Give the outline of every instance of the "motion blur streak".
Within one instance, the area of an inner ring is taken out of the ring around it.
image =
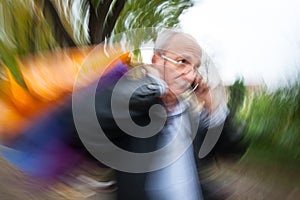
[[[20,131],[33,122],[30,122],[30,118],[44,109],[50,109],[51,105],[59,104],[65,98],[71,94],[76,77],[79,70],[82,66],[87,56],[89,55],[89,59],[88,63],[89,67],[85,67],[81,74],[80,83],[76,83],[81,87],[85,87],[95,80],[104,69],[110,69],[114,67],[113,61],[118,58],[125,63],[129,53],[125,50],[116,46],[112,48],[106,48],[105,51],[110,53],[108,58],[105,54],[103,46],[75,48],[64,50],[58,50],[54,52],[46,52],[25,57],[17,57],[17,63],[26,84],[27,88],[24,88],[18,84],[9,70],[4,67],[3,78],[0,83],[1,92],[0,101],[0,105],[2,112],[0,119],[0,138],[5,139],[11,139],[17,135]],[[88,54],[94,49],[93,56]],[[103,74],[107,72],[106,70]]]

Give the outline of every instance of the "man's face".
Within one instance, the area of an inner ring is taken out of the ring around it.
[[[155,67],[159,73],[160,78],[167,83],[169,88],[175,95],[179,95],[186,91],[190,87],[194,80],[196,75],[197,68],[200,63],[200,55],[197,56],[197,52],[193,51],[193,48],[189,48],[188,44],[181,45],[175,40],[171,40],[169,46],[164,50],[159,51],[155,52],[155,58],[153,63]]]

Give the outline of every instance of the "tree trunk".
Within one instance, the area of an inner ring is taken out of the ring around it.
[[[50,12],[50,13],[53,18],[54,26],[56,27],[53,27],[55,31],[55,35],[56,39],[61,46],[70,46],[68,47],[76,46],[75,42],[74,42],[65,29],[57,12],[50,0],[45,0],[45,6],[43,9],[43,13],[48,12],[46,11]]]
[[[106,37],[110,35],[115,25],[117,19],[125,4],[125,0],[117,0],[113,8],[112,9],[112,15],[109,15],[109,10],[113,0],[106,0],[96,8],[91,8],[90,11],[89,32],[90,31],[91,44],[98,44],[103,41]],[[91,6],[91,0],[89,0]]]

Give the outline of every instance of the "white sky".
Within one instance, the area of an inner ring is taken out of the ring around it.
[[[275,87],[279,85],[286,84],[288,80],[293,80],[299,72],[300,64],[300,0],[204,0],[196,2],[195,6],[188,10],[180,18],[180,23],[183,30],[193,35],[212,58],[216,62],[220,75],[225,83],[232,83],[236,77],[242,75],[247,83],[259,81],[264,81],[268,86]]]

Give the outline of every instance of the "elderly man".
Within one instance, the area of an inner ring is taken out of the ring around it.
[[[156,41],[152,61],[152,65],[130,68],[123,63],[119,63],[110,73],[100,79],[95,99],[95,105],[97,117],[101,130],[88,119],[89,112],[84,103],[77,115],[82,116],[80,123],[86,124],[80,134],[86,147],[102,162],[115,169],[118,189],[116,198],[126,200],[145,199],[154,200],[177,199],[200,200],[202,196],[195,161],[193,142],[195,137],[201,133],[200,126],[218,125],[226,118],[226,106],[219,106],[221,101],[216,101],[213,91],[204,81],[199,72],[201,68],[202,51],[199,45],[193,37],[185,33],[170,30],[160,33]],[[102,138],[98,135],[107,135]],[[78,95],[84,100],[84,96]],[[100,133],[102,130],[105,134]]]
[[[125,76],[125,82],[111,86],[118,97],[114,104],[118,106],[117,112],[110,116],[102,108],[110,106],[111,98],[103,99],[114,95],[98,93],[99,99],[98,111],[99,121],[105,132],[110,133],[110,139],[120,147],[130,152],[143,153],[156,152],[148,163],[137,163],[132,161],[133,169],[143,165],[155,166],[147,171],[127,172],[117,169],[118,199],[148,199],[163,200],[167,199],[174,200],[178,199],[199,200],[202,196],[194,157],[193,140],[197,133],[199,123],[207,123],[206,120],[200,120],[200,113],[206,112],[206,116],[213,116],[217,114],[215,125],[226,118],[226,114],[219,111],[218,104],[211,100],[211,92],[207,84],[203,82],[199,70],[201,63],[202,51],[196,40],[191,36],[185,33],[170,30],[162,32],[157,38],[151,66],[144,66],[133,70]],[[156,123],[159,127],[161,120],[165,120],[161,129],[155,134],[148,137],[144,137],[149,132],[136,132],[137,137],[127,135],[121,130],[115,128],[115,122],[110,123],[112,118],[116,121],[120,120],[124,124],[130,124],[132,120],[141,126],[146,126],[150,123]],[[129,106],[130,114],[129,119],[124,118],[128,108],[124,103],[130,87],[137,88],[130,98]],[[156,104],[163,105],[165,112],[156,111],[149,117],[150,108]],[[110,89],[105,91],[109,93]]]

